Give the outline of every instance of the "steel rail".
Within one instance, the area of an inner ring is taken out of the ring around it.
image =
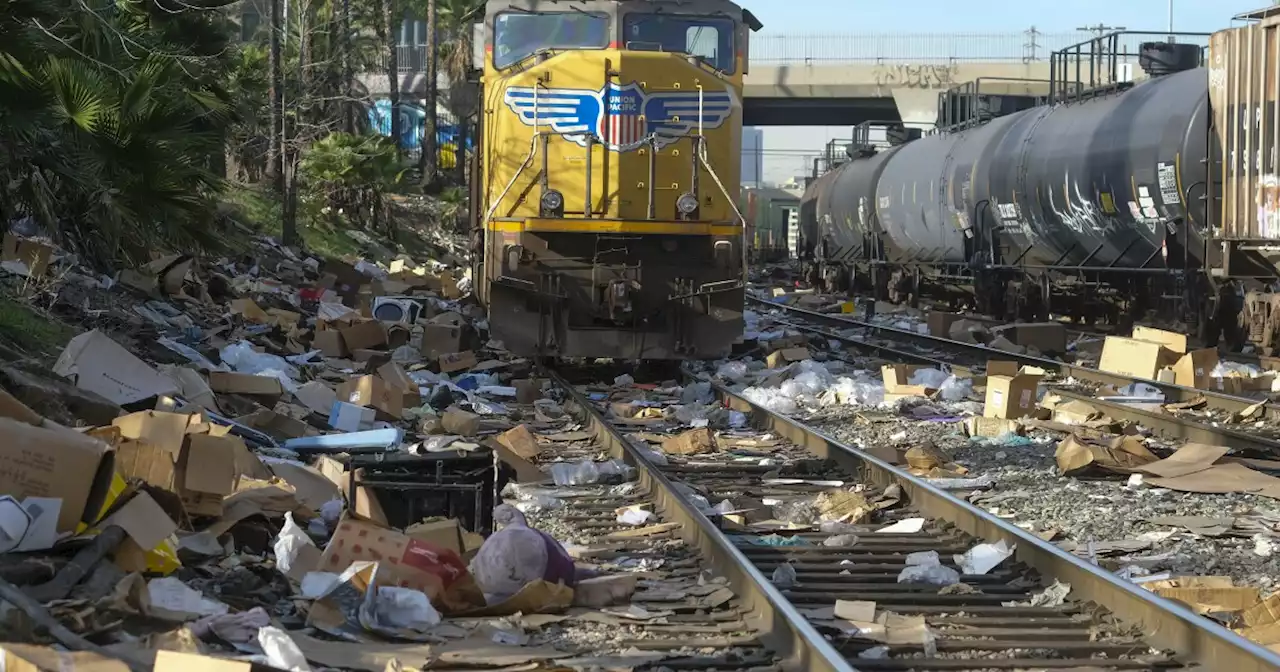
[[[991,542],[1002,540],[1016,547],[1015,558],[1047,576],[1070,584],[1073,600],[1094,602],[1104,607],[1122,621],[1140,626],[1149,644],[1176,652],[1179,659],[1206,665],[1205,669],[1249,672],[1280,670],[1280,654],[1254,643],[1172,601],[1160,597],[1087,562],[896,467],[789,418],[756,405],[712,381],[712,388],[727,407],[748,414],[750,425],[788,439],[821,458],[830,459],[881,488],[894,484],[900,485],[912,506],[924,514],[953,525],[959,530]]]
[[[639,481],[668,519],[681,524],[679,534],[687,544],[699,549],[728,581],[745,608],[744,621],[756,623],[761,641],[781,658],[786,669],[810,672],[857,672],[841,655],[708,518],[676,490],[667,476],[641,454],[595,409],[590,400],[555,370],[546,369],[547,377],[571,399],[575,408],[568,409],[612,455],[637,469]]]
[[[1037,356],[1009,352],[989,347],[853,319],[770,302],[756,297],[748,296],[748,301],[788,312],[813,321],[833,326],[866,329],[900,341],[907,340],[929,345],[965,351],[977,357],[1013,361],[1038,367],[1080,380],[1120,388],[1135,382],[1141,382],[1159,389],[1164,395],[1166,403],[1183,403],[1203,398],[1209,407],[1233,413],[1238,413],[1257,404],[1261,399],[1242,397],[1143,378],[1120,375]],[[1265,407],[1267,418],[1280,419],[1280,407],[1269,402]]]

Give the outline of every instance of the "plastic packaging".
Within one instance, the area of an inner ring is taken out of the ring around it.
[[[717,369],[715,375],[723,379],[736,382],[741,381],[746,378],[748,371],[746,363],[738,361],[731,361],[721,365]]]
[[[490,605],[498,603],[514,595],[532,581],[543,580],[553,583],[562,582],[572,588],[576,583],[576,570],[572,559],[560,544],[553,538],[539,530],[529,527],[523,514],[510,505],[504,504],[494,509],[494,523],[504,527],[487,538],[470,564],[471,572]]]
[[[968,378],[961,378],[954,376],[949,376],[939,387],[939,395],[943,400],[952,402],[961,401],[967,398],[972,390],[972,379]]]
[[[403,628],[420,631],[428,629],[440,623],[441,615],[432,605],[428,596],[420,590],[395,586],[379,586],[375,603],[375,618],[379,625],[395,628]]]
[[[682,391],[680,396],[682,404],[708,404],[714,402],[714,395],[712,394],[710,382],[703,381],[686,386]]]
[[[860,538],[854,534],[840,534],[824,539],[822,545],[828,547],[851,547],[856,545]]]
[[[907,566],[901,571],[897,579],[897,583],[916,583],[932,585],[943,587],[959,583],[961,575],[956,570],[942,565],[938,553],[934,551],[910,553],[906,559]]]
[[[549,469],[554,483],[558,486],[587,485],[599,482],[600,472],[592,460],[584,460],[577,462],[564,462],[552,464]]]
[[[780,588],[789,588],[795,585],[797,576],[796,571],[792,565],[784,562],[776,567],[772,574],[771,579],[774,584]]]
[[[795,413],[799,408],[796,402],[776,388],[765,388],[749,387],[742,392],[742,396],[752,403],[776,413],[787,414]]]
[[[311,539],[301,527],[297,525],[291,512],[286,512],[284,524],[273,545],[276,558],[276,566],[283,573],[289,573],[295,560],[304,547],[314,545]]]
[[[922,385],[929,388],[940,389],[952,376],[941,370],[929,368],[931,369],[920,369],[915,371],[910,375],[909,382],[910,385]]]
[[[258,643],[266,656],[270,667],[291,672],[310,672],[310,668],[304,655],[298,646],[287,633],[275,627],[267,626],[258,630],[257,637]]]
[[[620,387],[627,387],[635,385],[635,380],[630,374],[623,374],[614,378],[614,385]]]
[[[225,346],[220,352],[220,356],[223,362],[237,372],[257,375],[278,372],[283,372],[287,378],[292,379],[297,378],[299,374],[296,368],[283,358],[275,355],[255,351],[251,343],[247,341],[242,341]]]

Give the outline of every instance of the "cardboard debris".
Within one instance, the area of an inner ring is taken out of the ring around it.
[[[695,455],[713,452],[717,451],[715,436],[709,428],[699,428],[690,430],[664,440],[661,445],[663,452],[676,455]]]
[[[1076,475],[1089,470],[1098,470],[1124,474],[1132,473],[1142,466],[1157,461],[1157,457],[1144,447],[1140,439],[1126,436],[1115,437],[1107,446],[1085,441],[1074,436],[1070,436],[1059,444],[1055,452],[1055,457],[1059,471],[1065,475]]]
[[[75,337],[67,345],[53,367],[53,373],[69,379],[79,388],[96,393],[117,404],[124,405],[162,395],[173,395],[179,390],[172,381],[132,354],[102,332],[93,330]]]

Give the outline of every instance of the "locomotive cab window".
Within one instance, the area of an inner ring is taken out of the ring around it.
[[[736,67],[734,45],[735,24],[732,20],[725,18],[667,14],[633,14],[626,15],[624,25],[624,41],[626,49],[638,51],[657,51],[686,54],[697,57],[715,69],[727,73],[733,73]]]
[[[493,55],[494,67],[500,69],[508,67],[525,59],[544,49],[597,49],[609,46],[609,20],[607,15],[581,12],[539,13],[521,13],[502,13],[495,18],[493,41],[494,45]]]

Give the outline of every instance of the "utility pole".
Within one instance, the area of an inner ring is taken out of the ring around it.
[[[1024,46],[1024,53],[1023,62],[1028,63],[1038,60],[1038,53],[1039,45],[1037,39],[1041,34],[1034,25],[1024,32],[1028,39]]]

